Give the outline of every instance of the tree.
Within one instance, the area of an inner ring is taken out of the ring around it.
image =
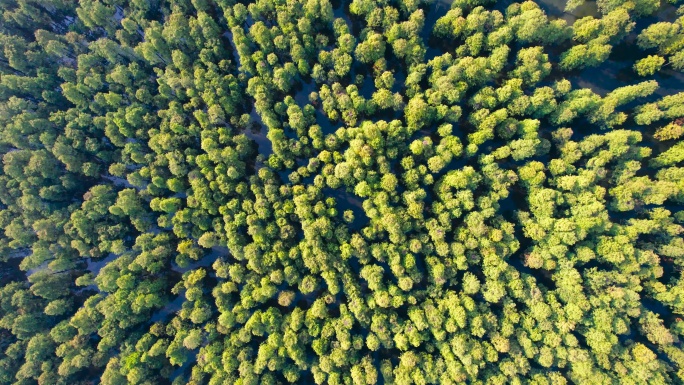
[[[377,33],[369,33],[363,41],[359,44],[357,46],[355,50],[355,57],[363,63],[373,63],[385,56],[385,41],[382,35]]]
[[[655,55],[650,55],[645,58],[641,59],[635,63],[634,68],[638,75],[643,76],[649,76],[654,74],[660,70],[665,63],[665,59],[659,56]]]
[[[513,71],[512,75],[520,78],[527,84],[534,84],[540,81],[550,73],[551,69],[551,65],[548,61],[548,55],[544,54],[542,47],[532,47],[528,48],[524,48],[518,52],[516,64],[517,68]]]
[[[605,61],[609,56],[612,49],[611,45],[607,44],[609,37],[603,36],[592,40],[586,44],[577,45],[564,52],[561,56],[560,66],[565,70],[569,70],[578,69],[586,67],[594,67]]]

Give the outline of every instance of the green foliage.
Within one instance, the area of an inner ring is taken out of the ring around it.
[[[654,74],[660,70],[665,63],[665,59],[659,56],[655,55],[650,55],[645,58],[641,59],[634,64],[634,69],[638,75],[643,76],[649,76]]]
[[[671,123],[663,127],[658,128],[654,134],[654,138],[660,141],[670,140],[677,139],[683,135],[684,135],[684,128],[677,122],[671,122]]]
[[[649,68],[654,68],[656,63],[664,62],[664,58],[667,58],[668,65],[677,70],[684,70],[684,28],[683,30],[684,17],[680,17],[673,22],[665,21],[658,22],[650,25],[641,31],[637,39],[637,44],[642,50],[655,49],[658,53],[661,59],[650,59],[655,56],[649,56],[645,59],[641,61],[648,59]],[[643,67],[647,64],[641,64]]]
[[[419,0],[354,0],[348,3],[313,0],[235,2],[227,0],[114,1],[0,0],[0,384],[269,384],[292,383],[343,384],[663,384],[684,382],[683,328],[684,204],[684,93],[672,94],[671,74],[684,68],[684,17],[654,0],[602,0],[560,18],[551,3],[528,1],[500,6],[489,0],[458,0],[449,4]],[[584,1],[571,0],[565,9],[577,9]]]

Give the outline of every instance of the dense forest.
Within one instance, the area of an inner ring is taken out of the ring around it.
[[[535,1],[447,0],[0,0],[0,385],[269,384],[670,384],[684,381],[684,224],[684,6],[665,0],[540,0]]]

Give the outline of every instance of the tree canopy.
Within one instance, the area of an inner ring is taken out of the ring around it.
[[[0,12],[0,385],[305,384],[667,384],[684,382],[684,185],[684,11],[675,1],[570,0],[559,10],[557,1],[496,2],[484,0],[1,0]]]

